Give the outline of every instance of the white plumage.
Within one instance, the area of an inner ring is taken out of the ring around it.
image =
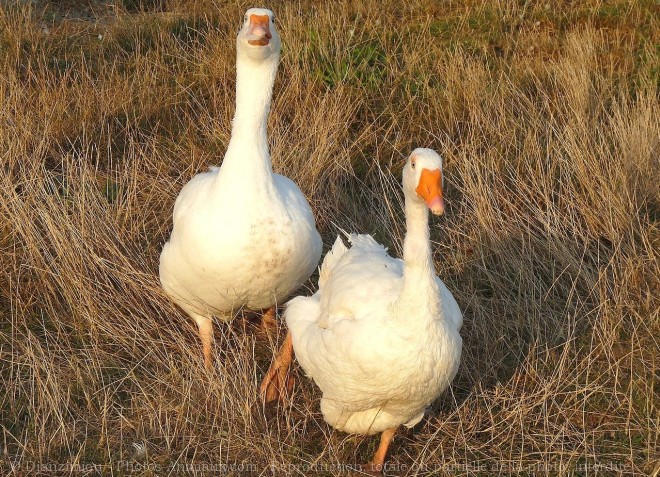
[[[328,270],[328,281],[311,297],[297,297],[288,302],[285,318],[292,335],[296,357],[302,367],[323,392],[321,407],[325,420],[334,427],[349,433],[374,434],[399,425],[413,426],[421,420],[425,409],[449,384],[457,371],[461,349],[461,339],[458,334],[462,321],[460,310],[451,293],[440,279],[435,278],[446,319],[414,320],[415,310],[394,310],[403,284],[404,261],[389,256],[383,246],[367,235],[350,235],[352,247],[348,250],[338,236],[331,252],[343,252],[338,261],[328,263],[326,255],[321,270],[322,274]]]

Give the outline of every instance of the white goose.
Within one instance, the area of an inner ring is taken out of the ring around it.
[[[164,290],[198,324],[206,368],[211,367],[211,349],[213,338],[212,315],[228,321],[239,308],[265,309],[282,302],[312,274],[320,259],[322,244],[311,209],[300,189],[290,179],[272,172],[266,131],[274,81],[279,61],[281,42],[274,25],[274,15],[270,10],[253,8],[246,12],[243,25],[237,37],[237,59],[236,108],[230,142],[221,167],[197,175],[184,186],[174,206],[172,235],[161,252],[159,275]]]
[[[392,258],[370,235],[350,235],[351,249],[347,248],[339,237],[323,261],[319,279],[319,289],[312,297],[296,297],[289,302],[284,315],[290,332],[273,368],[262,386],[262,393],[273,374],[286,374],[294,350],[300,365],[322,390],[321,410],[327,423],[341,431],[369,435],[382,432],[381,443],[371,463],[372,470],[381,470],[390,441],[399,425],[413,426],[422,419],[426,407],[446,389],[456,374],[460,361],[462,342],[459,332],[462,324],[461,312],[451,293],[435,274],[430,245],[427,208],[437,215],[444,212],[442,193],[442,160],[434,150],[420,148],[413,151],[403,170],[407,232],[404,243],[404,260]]]

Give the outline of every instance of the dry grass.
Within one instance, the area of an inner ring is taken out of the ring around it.
[[[311,201],[326,245],[333,241],[337,227],[371,233],[400,254],[403,225],[399,179],[403,158],[416,146],[435,147],[446,157],[448,214],[432,223],[438,270],[464,310],[464,356],[455,384],[418,428],[401,433],[391,449],[389,475],[657,475],[659,458],[660,206],[658,75],[658,8],[653,1],[427,2],[302,3],[274,3],[284,47],[269,127],[275,168],[296,180]],[[302,378],[292,404],[265,410],[257,400],[257,387],[276,345],[237,323],[218,327],[216,371],[205,373],[193,324],[165,298],[157,283],[158,254],[170,228],[173,200],[189,177],[220,161],[229,137],[234,98],[234,35],[246,6],[201,0],[117,1],[85,9],[4,2],[0,9],[0,371],[0,468],[4,475],[217,475],[207,465],[227,465],[223,475],[344,475],[330,467],[365,462],[378,442],[331,431],[322,421],[315,387]]]

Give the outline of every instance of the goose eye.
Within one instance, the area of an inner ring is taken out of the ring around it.
[[[247,23],[248,19],[248,15],[246,13],[244,16],[244,23]]]
[[[272,23],[275,24],[275,16],[272,16],[271,19]]]
[[[414,169],[415,169],[415,167],[416,165],[414,160],[412,160],[411,163],[411,168]]]

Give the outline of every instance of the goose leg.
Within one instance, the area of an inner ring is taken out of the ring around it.
[[[270,335],[277,329],[276,312],[276,307],[274,306],[269,309],[263,313],[261,320],[260,327],[261,331],[266,333],[266,334]]]
[[[213,332],[213,327],[212,318],[200,315],[195,315],[193,317],[197,323],[200,340],[201,340],[205,367],[208,370],[212,369],[212,354]]]
[[[367,473],[371,475],[383,475],[383,467],[388,448],[396,432],[396,427],[391,429],[388,429],[382,432],[379,446],[370,464],[367,465]]]
[[[278,399],[283,400],[292,389],[294,384],[294,377],[288,373],[293,356],[293,350],[292,337],[290,332],[288,332],[280,350],[269,370],[263,380],[260,386],[260,393],[265,403]]]

